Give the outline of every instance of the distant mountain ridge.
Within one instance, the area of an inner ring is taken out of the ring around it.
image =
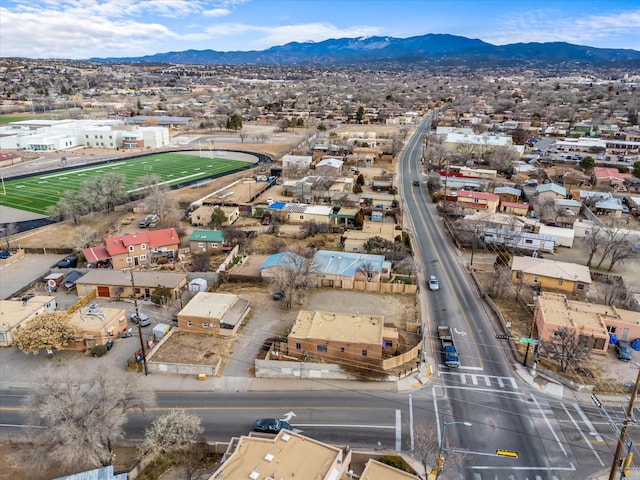
[[[519,43],[497,46],[480,40],[445,34],[428,34],[409,38],[379,37],[346,38],[304,43],[293,42],[261,51],[237,51],[223,52],[211,50],[191,50],[162,53],[140,57],[104,58],[91,58],[90,61],[113,62],[137,62],[183,64],[208,64],[313,65],[346,64],[384,61],[401,63],[423,61],[469,64],[503,63],[510,61],[519,62],[546,62],[550,63],[575,62],[591,64],[640,60],[640,51],[628,49],[607,49],[576,45],[562,42],[544,43]]]

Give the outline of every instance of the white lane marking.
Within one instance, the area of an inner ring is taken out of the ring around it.
[[[591,432],[595,432],[598,434],[593,437],[597,439],[596,440],[601,442],[605,440],[603,438],[595,429],[593,425],[584,412],[580,407],[578,404],[572,404],[574,408],[578,413],[589,430]],[[566,408],[563,403],[563,406],[566,410]]]
[[[402,450],[401,439],[401,411],[400,409],[396,409],[396,437],[395,450],[399,452],[400,451]]]
[[[568,456],[568,454],[557,434],[551,425],[549,419],[538,402],[535,396],[531,396],[532,399],[536,405],[549,429],[565,456]]]
[[[594,455],[602,466],[605,466],[604,462],[603,462],[593,446],[590,440],[584,433],[580,428],[574,418],[569,411],[563,402],[562,406],[566,413],[573,423],[575,427],[580,433],[583,439],[587,444],[592,451]],[[588,419],[585,419],[588,428],[590,428],[590,432],[594,430],[591,430],[590,422],[588,422]],[[573,404],[574,408],[578,409],[578,406],[575,404]],[[583,415],[585,414],[582,411],[577,412]],[[601,438],[598,433],[597,437]]]
[[[470,390],[484,392],[490,392],[503,394],[522,395],[524,394],[522,392],[505,390],[499,389],[484,388],[472,387],[457,386],[441,385],[441,388],[446,389],[453,389]]]
[[[529,467],[513,467],[481,466],[470,466],[471,469],[484,470],[515,470],[522,471],[529,470],[552,471],[575,471],[576,467],[570,462],[570,467],[546,467],[548,466],[541,467],[537,467],[533,466]]]
[[[346,424],[303,424],[297,423],[292,427],[329,427],[336,428],[334,427],[343,428],[360,428],[367,429],[365,428],[376,429],[397,429],[397,425],[390,425],[392,426],[384,425],[368,425],[356,424],[352,425]]]
[[[471,370],[478,371],[482,371],[485,370],[481,367],[463,366],[462,365],[458,367],[458,369]]]
[[[440,446],[442,444],[440,443],[441,433],[439,415],[438,404],[436,392],[436,388],[435,384],[432,388],[432,389],[434,408],[435,417],[437,430],[438,445]]]
[[[413,395],[409,394],[409,424],[410,428],[409,433],[410,431],[410,449],[412,453],[414,450],[414,434],[413,417],[413,413],[412,396]]]

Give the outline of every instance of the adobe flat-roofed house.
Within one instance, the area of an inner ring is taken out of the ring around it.
[[[482,211],[490,213],[495,213],[499,202],[499,196],[491,193],[460,190],[457,193],[457,201],[456,205],[457,207],[469,212],[478,211]]]
[[[351,464],[351,449],[343,450],[339,448],[287,430],[281,430],[275,437],[267,438],[253,434],[249,436],[242,436],[239,440],[229,443],[230,446],[225,455],[226,460],[213,474],[210,480],[221,479],[258,479],[263,480],[270,479],[331,479],[340,480],[345,479]]]
[[[196,227],[201,226],[208,226],[211,222],[212,215],[215,209],[219,208],[224,212],[226,219],[222,224],[222,226],[232,225],[240,216],[239,208],[236,206],[206,205],[202,205],[191,213],[191,225]]]
[[[36,296],[31,298],[22,300],[0,300],[0,346],[10,346],[13,342],[13,335],[16,329],[35,316],[43,312],[55,310],[57,305],[55,296]]]
[[[592,281],[588,267],[582,265],[539,258],[524,256],[514,256],[512,260],[511,270],[513,283],[539,287],[544,290],[549,289],[564,291],[570,293],[586,293]]]
[[[288,355],[299,358],[306,356],[314,358],[324,358],[334,362],[339,362],[343,360],[356,360],[360,362],[363,358],[377,360],[382,360],[384,353],[394,354],[397,348],[398,333],[396,328],[385,327],[383,317],[378,315],[355,315],[316,311],[307,311],[301,310],[287,338],[288,348]]]
[[[162,258],[169,260],[174,260],[180,241],[178,234],[174,228],[167,229],[153,230],[131,234],[109,237],[105,239],[105,246],[111,257],[113,269],[119,270],[121,269],[136,268],[156,263]]]
[[[79,350],[90,349],[98,345],[104,345],[110,340],[117,338],[118,334],[127,330],[128,326],[126,311],[123,309],[101,307],[97,309],[90,309],[84,307],[70,315],[70,323],[78,328],[82,331],[84,339],[80,342],[75,343],[71,343],[64,349],[71,350]]]
[[[609,334],[615,334],[618,339],[630,341],[640,336],[640,313],[619,309],[613,306],[569,300],[564,294],[543,292],[535,298],[535,309],[534,318],[539,336],[543,342],[552,340],[556,332],[562,327],[567,327],[577,332],[584,344],[595,353],[606,354],[609,344]]]
[[[344,233],[344,248],[345,252],[358,252],[363,253],[365,252],[364,245],[370,238],[378,236],[391,242],[394,242],[396,231],[394,223],[372,222],[368,220],[364,220],[361,231],[355,230],[350,230]]]
[[[388,278],[390,271],[390,263],[385,260],[384,255],[380,255],[320,250],[313,256],[312,267],[312,272],[316,275],[318,287],[328,287],[354,289],[354,281],[379,282],[384,278]]]
[[[180,292],[187,284],[187,277],[185,273],[154,271],[121,271],[105,269],[92,269],[75,282],[79,297],[83,297],[94,291],[98,297],[111,298],[129,298],[135,296],[140,299],[149,298],[156,288],[160,286],[171,290],[173,299],[179,298]],[[131,274],[133,274],[135,289],[132,285]]]
[[[219,252],[222,250],[224,243],[224,232],[219,230],[194,230],[189,237],[190,249],[193,254],[200,253],[210,253]]]
[[[222,336],[231,336],[235,334],[249,311],[250,302],[239,297],[238,295],[206,292],[198,292],[177,315],[179,328],[184,331]]]

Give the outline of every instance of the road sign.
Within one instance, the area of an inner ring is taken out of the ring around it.
[[[515,338],[509,335],[503,334],[499,334],[495,336],[497,337],[495,338],[500,339],[512,339]]]
[[[521,337],[519,340],[520,343],[527,343],[529,344],[533,343],[534,340],[531,338]]]

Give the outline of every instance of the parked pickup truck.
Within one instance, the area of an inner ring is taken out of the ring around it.
[[[459,357],[454,343],[452,333],[450,327],[440,325],[442,326],[438,326],[438,336],[440,340],[444,363],[448,367],[459,367],[460,365]]]

